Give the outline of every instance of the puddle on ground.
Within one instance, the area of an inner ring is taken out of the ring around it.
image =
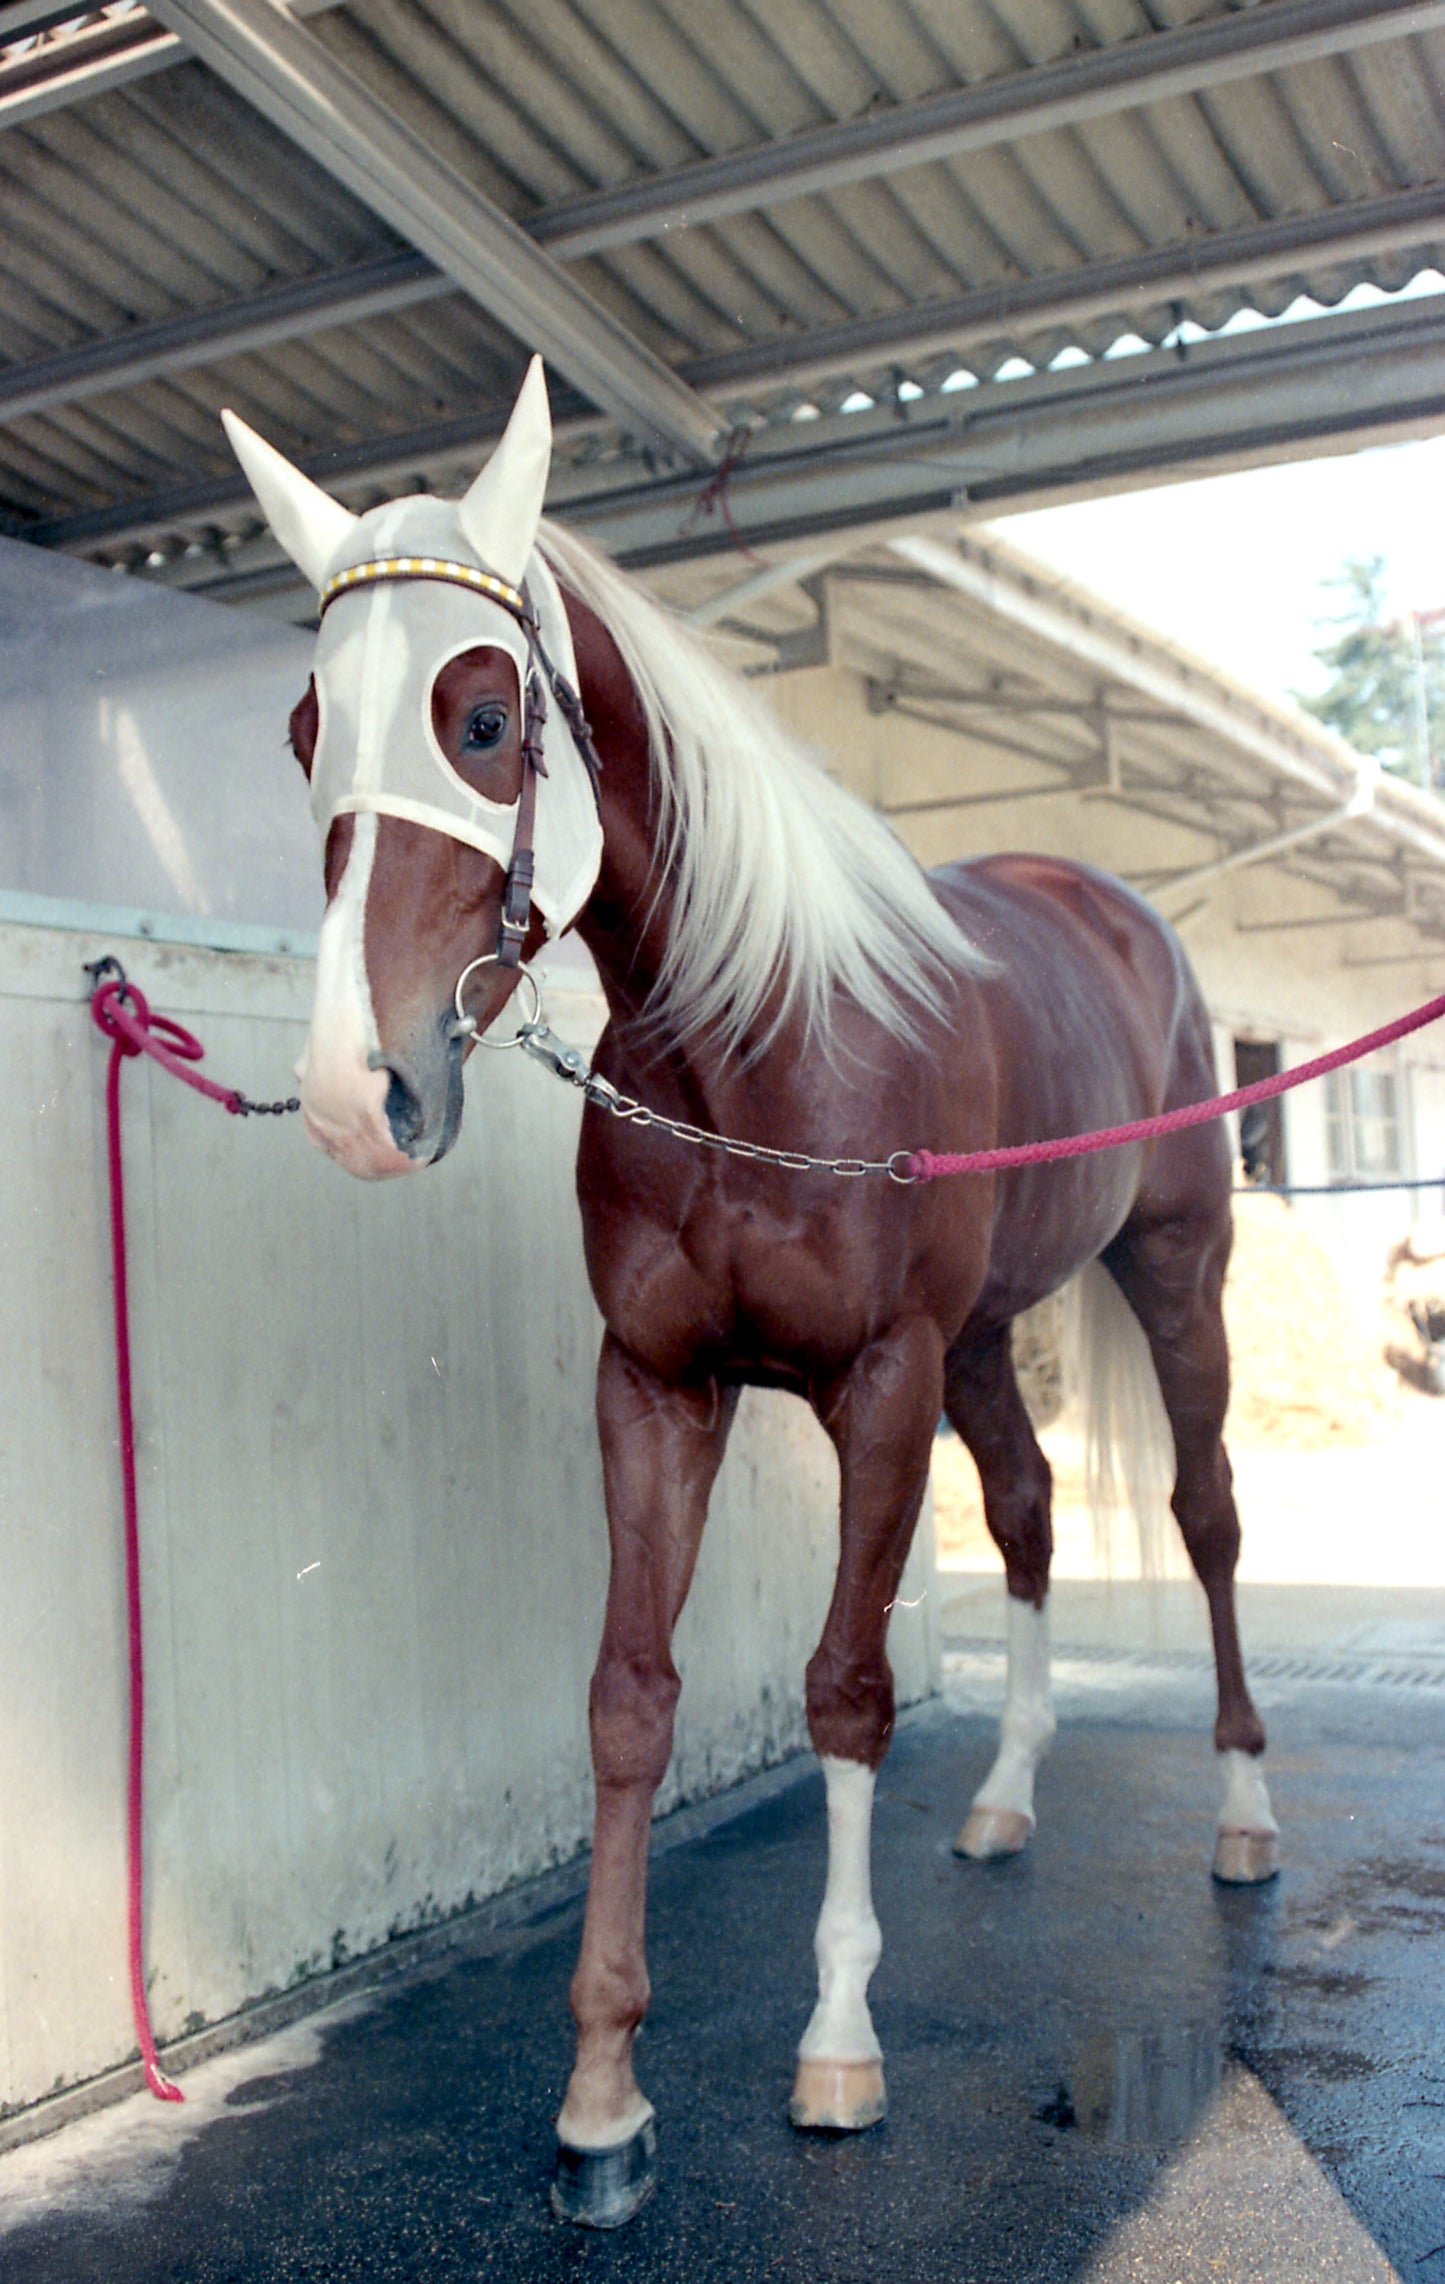
[[[1080,2044],[1067,2075],[1032,2108],[1035,2121],[1064,2130],[1077,2129],[1112,2146],[1176,2145],[1187,2139],[1221,2092],[1226,2067],[1217,2028],[1178,2023],[1151,2030],[1103,2034]]]

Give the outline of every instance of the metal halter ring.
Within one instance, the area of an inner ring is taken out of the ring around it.
[[[452,1037],[474,1037],[478,1046],[495,1050],[505,1050],[523,1045],[529,1031],[540,1021],[542,1004],[541,990],[536,978],[525,966],[517,969],[518,984],[528,986],[532,995],[532,1012],[515,1033],[505,1039],[493,1040],[480,1033],[476,1020],[464,1012],[462,1004],[463,991],[472,973],[483,966],[498,963],[498,953],[490,952],[476,958],[461,972],[454,995],[456,1021]]]

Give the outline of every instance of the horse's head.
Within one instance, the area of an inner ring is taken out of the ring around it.
[[[462,1059],[514,990],[529,935],[558,933],[576,917],[595,879],[602,845],[594,789],[556,695],[557,679],[576,687],[571,635],[556,583],[533,550],[550,460],[550,427],[541,361],[535,358],[503,439],[464,499],[453,503],[418,495],[353,516],[229,413],[227,431],[275,535],[322,597],[313,678],[291,717],[291,742],[308,780],[323,843],[327,897],[310,1034],[298,1070],[305,1123],[313,1140],[350,1171],[373,1179],[411,1171],[445,1154],[462,1116]]]

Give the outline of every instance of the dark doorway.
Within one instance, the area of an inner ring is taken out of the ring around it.
[[[1240,1131],[1242,1167],[1245,1181],[1253,1185],[1284,1186],[1286,1178],[1282,1109],[1278,1099],[1250,1106],[1241,1115]],[[1236,1086],[1245,1086],[1278,1074],[1282,1066],[1280,1042],[1236,1039],[1233,1044]]]

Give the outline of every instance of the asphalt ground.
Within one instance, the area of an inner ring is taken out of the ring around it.
[[[1146,1657],[1061,1660],[1061,1734],[1039,1780],[1040,1832],[1026,1857],[988,1868],[959,1863],[949,1842],[990,1754],[994,1723],[971,1707],[999,1688],[997,1659],[962,1645],[950,1662],[951,1697],[906,1722],[882,1775],[875,1829],[875,1885],[886,1950],[872,1988],[892,2104],[885,2125],[853,2140],[797,2136],[784,2119],[794,2047],[812,2000],[811,1938],[825,1851],[821,1778],[806,1760],[660,1832],[651,1903],[652,2010],[638,2067],[659,2114],[663,2184],[634,2224],[614,2237],[563,2228],[548,2211],[551,2127],[570,2059],[566,1999],[581,1905],[554,1901],[510,1928],[458,1927],[451,1948],[371,1993],[190,2071],[184,2110],[137,2097],[0,2156],[0,2278],[6,2284],[376,2284],[389,2280],[624,2278],[671,2284],[1052,2284],[1324,2284],[1445,2277],[1445,1659],[1314,1679],[1306,1661],[1262,1686],[1287,1869],[1266,1890],[1222,1890],[1207,1877],[1216,1787],[1207,1674]]]

